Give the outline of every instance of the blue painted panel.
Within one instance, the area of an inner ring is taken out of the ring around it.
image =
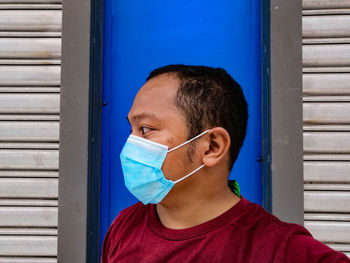
[[[176,63],[198,65],[205,65],[224,68],[241,84],[249,106],[249,117],[247,137],[230,177],[238,180],[243,196],[254,202],[261,204],[261,165],[257,160],[261,154],[261,48],[260,1],[237,0],[233,1],[227,0],[214,1],[206,0],[179,1],[161,0],[106,0],[104,4],[103,97],[105,105],[102,110],[102,159],[101,182],[101,242],[109,225],[121,210],[137,201],[128,191],[124,185],[119,156],[121,150],[130,132],[130,128],[126,118],[138,89],[144,84],[146,78],[150,71],[159,66]]]

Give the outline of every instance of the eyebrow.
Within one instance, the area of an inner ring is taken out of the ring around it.
[[[144,119],[148,118],[153,119],[157,121],[159,121],[159,119],[155,114],[151,113],[147,113],[143,112],[143,113],[136,115],[132,116],[130,121],[128,117],[128,115],[126,118],[129,123],[130,125],[131,123],[129,122],[137,123],[141,121],[143,119]]]

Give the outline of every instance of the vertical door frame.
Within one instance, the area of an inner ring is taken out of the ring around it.
[[[61,90],[59,166],[58,244],[58,262],[99,262],[99,232],[100,146],[102,71],[102,36],[103,4],[102,0],[75,0],[73,1],[63,1],[62,39]]]
[[[63,2],[61,93],[59,169],[58,249],[58,262],[98,262],[99,252],[99,219],[100,145],[102,73],[102,41],[103,5],[102,0],[75,0]],[[301,0],[292,1],[262,0],[262,118],[263,206],[283,220],[303,224],[303,168],[302,117],[302,94],[301,15],[302,9]]]
[[[270,184],[268,188],[270,197],[269,203],[271,212],[282,220],[289,222],[297,223],[302,225],[304,220],[303,166],[303,133],[302,98],[302,0],[287,1],[289,0],[271,0],[267,10],[270,10],[270,46],[269,50],[270,54],[270,62],[266,73],[269,79],[268,98],[269,107],[265,110],[269,112],[267,128],[266,126],[264,130],[269,129],[267,148],[269,147],[266,173],[268,173],[267,180]]]

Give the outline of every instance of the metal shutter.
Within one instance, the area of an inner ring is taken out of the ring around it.
[[[304,189],[305,225],[316,238],[334,248],[345,253],[350,257],[350,0],[303,0],[303,109],[304,131]]]
[[[0,6],[0,263],[8,262],[25,263],[31,262],[42,263],[48,263],[57,262],[57,233],[58,161],[60,69],[61,37],[62,0],[2,0]]]

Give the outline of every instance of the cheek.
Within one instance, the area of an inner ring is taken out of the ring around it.
[[[180,151],[180,149],[169,154],[167,156],[163,164],[162,169],[164,176],[168,179],[173,180],[173,181],[183,177],[184,176],[191,171],[192,167],[187,157],[187,151],[186,153],[187,148],[185,149]]]
[[[166,156],[165,160],[162,167],[162,170],[165,177],[170,180],[175,180],[183,176],[184,169],[184,165],[182,156],[177,152],[174,151]]]
[[[174,138],[172,137],[168,138],[167,137],[166,144],[167,145],[174,145],[175,143],[174,142]]]

